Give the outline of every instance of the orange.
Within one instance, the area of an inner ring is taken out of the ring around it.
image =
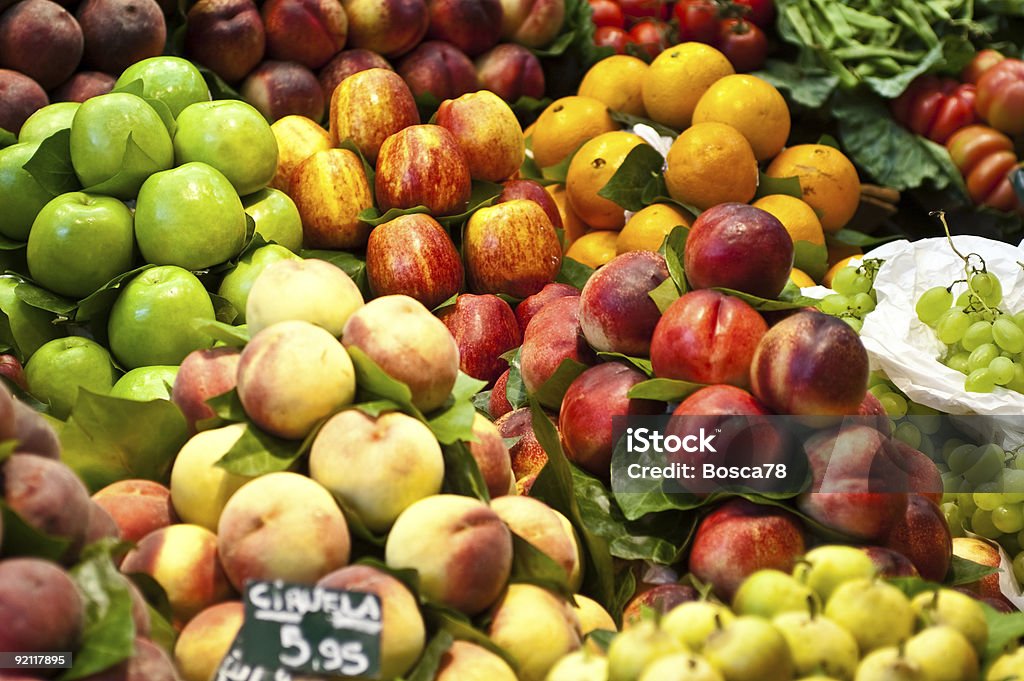
[[[801,288],[807,288],[815,286],[816,284],[812,278],[803,271],[797,268],[793,268],[789,278],[795,285]]]
[[[637,57],[626,55],[613,55],[598,62],[588,70],[580,84],[577,95],[595,98],[607,105],[609,109],[639,116],[646,117],[642,96],[641,87],[643,76],[649,65]]]
[[[642,99],[649,118],[670,127],[681,130],[689,126],[698,101],[711,85],[721,78],[735,73],[734,68],[724,54],[709,45],[693,42],[678,44],[662,52],[655,58],[643,76],[642,87]]]
[[[845,226],[854,215],[859,205],[861,188],[856,169],[847,157],[840,151],[830,146],[818,144],[804,144],[785,149],[771,163],[765,171],[766,175],[775,178],[798,176],[804,199],[818,214],[825,233],[833,233]]]
[[[729,125],[715,122],[707,122],[694,125],[679,135],[668,152],[665,179],[670,196],[676,200],[703,210],[724,202],[749,202],[755,195],[758,182],[758,166],[752,149],[744,136]]]
[[[710,121],[725,123],[737,129],[748,140],[758,161],[765,161],[777,155],[784,147],[789,135],[791,123],[790,114],[785,100],[776,88],[762,79],[746,74],[727,75],[716,81],[700,98],[693,113],[693,124]]]
[[[822,284],[827,287],[830,287],[833,278],[837,272],[852,265],[851,260],[856,259],[860,260],[863,256],[858,254],[845,257],[834,264],[827,272],[822,279]]]
[[[561,216],[564,230],[564,242],[566,248],[578,238],[590,230],[589,226],[584,223],[568,204],[564,185],[555,184],[544,187],[553,198]]]
[[[619,129],[609,115],[607,107],[602,101],[588,97],[570,96],[553,101],[540,115],[534,125],[532,136],[532,147],[535,161],[541,169],[556,165],[575,151],[583,143],[603,133]]]
[[[565,254],[567,257],[587,265],[593,268],[598,268],[613,259],[616,255],[616,240],[619,232],[609,230],[590,231],[572,243]]]
[[[763,197],[752,204],[771,214],[781,222],[789,234],[795,246],[795,254],[794,267],[821,276],[827,268],[827,253],[823,230],[816,213],[806,202],[788,195],[777,194]]]
[[[566,189],[569,205],[585,223],[596,229],[621,229],[625,222],[623,207],[597,194],[612,177],[633,148],[646,143],[639,136],[623,131],[615,131],[601,134],[585,143],[574,156],[567,173]]]
[[[669,204],[652,204],[633,214],[620,232],[616,244],[617,254],[633,251],[658,251],[665,239],[675,226],[682,225],[688,227],[693,223],[693,216],[682,210]]]

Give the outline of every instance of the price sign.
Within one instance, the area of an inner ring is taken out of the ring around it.
[[[309,674],[328,677],[377,678],[380,666],[380,643],[382,616],[380,599],[374,594],[330,589],[314,586],[261,581],[248,583],[245,590],[245,620],[239,636],[222,666],[224,680],[264,678],[268,681],[287,681],[291,674]]]

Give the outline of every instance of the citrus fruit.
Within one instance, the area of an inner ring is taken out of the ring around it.
[[[805,200],[818,214],[825,233],[834,233],[843,227],[855,214],[860,200],[860,182],[856,170],[851,162],[841,151],[830,146],[819,144],[803,144],[784,149],[771,163],[765,171],[766,175],[773,178],[798,177]]]
[[[776,88],[762,79],[747,74],[735,74],[720,78],[701,96],[693,113],[693,124],[710,121],[728,124],[737,129],[748,140],[758,161],[765,161],[777,155],[783,148],[789,136],[791,121],[789,111],[785,100]]]
[[[566,196],[565,185],[556,184],[545,187],[555,202],[561,216],[564,230],[564,243],[566,248],[578,238],[589,231],[590,227],[582,221],[569,204]]]
[[[757,162],[750,145],[740,132],[725,123],[706,122],[693,125],[678,136],[668,152],[665,179],[670,196],[676,200],[703,210],[720,203],[733,202],[747,203],[755,196],[758,182]]]
[[[623,227],[625,220],[622,206],[597,194],[605,186],[633,148],[644,143],[643,139],[634,134],[622,131],[615,131],[601,134],[585,143],[574,156],[567,173],[566,189],[569,205],[585,223],[596,229],[619,229]]]
[[[598,62],[588,70],[579,86],[578,95],[596,99],[606,104],[609,109],[637,116],[646,116],[641,89],[643,77],[649,65],[637,57],[626,55],[613,55]]]
[[[794,267],[790,274],[789,278],[792,283],[801,288],[806,288],[815,286],[816,282],[806,273],[800,269]]]
[[[711,85],[721,78],[735,73],[731,63],[721,52],[710,46],[700,43],[690,42],[680,44],[665,50],[655,58],[643,76],[642,87],[642,99],[649,118],[665,125],[681,130],[690,125],[693,113],[698,101]]]
[[[820,277],[827,268],[827,254],[823,230],[816,213],[806,202],[788,195],[776,194],[759,198],[753,205],[773,215],[783,224],[794,243],[795,253],[794,267]]]
[[[606,132],[616,130],[618,127],[608,114],[607,106],[599,100],[588,97],[570,96],[553,101],[538,117],[532,135],[532,146],[535,162],[541,169],[556,165],[570,155],[584,142]]]
[[[670,204],[652,204],[633,214],[619,233],[616,243],[616,250],[618,254],[634,251],[658,251],[665,239],[675,226],[682,225],[688,227],[692,224],[694,218],[686,212]]]
[[[570,245],[565,256],[593,268],[598,268],[613,259],[616,255],[616,240],[619,232],[612,230],[600,230],[588,232],[576,240]]]

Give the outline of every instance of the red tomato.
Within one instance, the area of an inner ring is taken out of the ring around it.
[[[613,0],[588,0],[592,10],[592,20],[596,27],[609,26],[620,28],[624,28],[624,17],[621,7]]]
[[[763,31],[756,25],[744,19],[729,18],[721,22],[719,42],[717,47],[729,60],[737,72],[743,73],[757,70],[763,66],[767,53],[767,39]]]
[[[629,41],[629,35],[621,28],[609,26],[603,26],[596,29],[594,35],[594,44],[598,46],[609,46],[614,48],[617,54],[623,54]]]
[[[932,75],[918,77],[902,95],[892,102],[890,106],[893,117],[914,132],[943,145],[954,132],[977,121],[975,110],[976,88],[971,84],[961,84],[952,79],[941,79]]]
[[[1012,136],[1024,133],[1024,61],[1017,59],[1004,59],[987,70],[978,81],[976,107],[978,114],[993,127]]]
[[[1009,180],[1010,175],[1018,166],[1011,139],[997,130],[984,125],[971,125],[961,129],[950,137],[945,145],[952,159],[964,176],[969,195],[974,203],[1007,212],[1020,209],[1020,204]]]
[[[670,8],[667,0],[618,0],[623,13],[626,17],[634,20],[642,18],[654,18],[667,20],[670,15]]]
[[[775,8],[773,0],[734,0],[737,4],[745,6],[750,10],[743,16],[762,29],[766,29],[771,26],[775,16]]]
[[[717,4],[709,0],[682,0],[675,5],[674,14],[679,26],[679,42],[689,42],[694,41],[709,44],[717,43],[720,31],[720,22]]]
[[[947,140],[946,147],[955,165],[964,175],[968,175],[982,159],[998,151],[1012,151],[1014,147],[1013,141],[1002,133],[988,126],[976,124],[961,128]]]
[[[961,81],[968,83],[977,84],[983,74],[990,68],[1005,59],[1005,56],[993,49],[985,49],[978,52],[967,66],[963,70],[960,77]]]
[[[632,27],[629,32],[630,40],[640,48],[646,51],[652,58],[656,56],[670,45],[670,27],[666,22],[650,19],[640,21]]]

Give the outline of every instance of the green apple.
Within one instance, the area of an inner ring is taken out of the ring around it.
[[[723,675],[727,681],[789,681],[793,678],[794,668],[789,646],[781,633],[768,621],[759,617],[743,616],[711,634],[705,644],[703,651],[704,658]]]
[[[180,164],[197,161],[206,163],[220,170],[229,180],[240,195],[248,195],[266,187],[276,172],[278,153],[277,141],[266,119],[251,105],[237,100],[220,100],[191,104],[179,113],[173,144],[176,161]]]
[[[823,545],[808,552],[798,563],[792,572],[795,577],[815,591],[825,601],[840,583],[857,578],[871,578],[876,574],[876,570],[869,556],[859,548],[842,545]]]
[[[249,292],[255,280],[264,269],[271,264],[280,260],[302,260],[286,247],[275,244],[270,244],[254,250],[239,261],[234,269],[224,276],[217,293],[230,302],[238,312],[235,323],[240,324],[246,321],[245,311]]]
[[[174,265],[191,270],[200,270],[226,261],[239,253],[244,245],[246,234],[246,217],[241,201],[231,184],[218,170],[204,163],[191,162],[179,167],[154,174],[146,180],[139,192],[135,215],[135,235],[141,253],[146,262],[161,265]]]
[[[90,98],[80,106],[73,119],[70,140],[71,162],[83,188],[124,199],[134,198],[145,180],[153,173],[170,168],[174,165],[174,152],[170,136],[160,116],[144,99],[128,93],[110,93]]]
[[[703,658],[692,653],[686,652],[662,657],[646,667],[640,677],[638,681],[724,681],[722,675]]]
[[[777,570],[763,569],[753,573],[744,580],[735,594],[732,605],[734,612],[738,615],[758,615],[769,619],[781,613],[794,611],[807,612],[820,610],[820,600],[813,590],[790,575]]]
[[[874,650],[866,655],[859,664],[855,681],[928,681],[920,665],[903,655],[900,649],[894,646],[889,646]]]
[[[254,219],[256,231],[267,241],[276,243],[296,253],[301,249],[303,237],[301,217],[293,200],[284,192],[271,188],[266,188],[244,197],[243,204],[245,211]]]
[[[119,76],[114,85],[114,91],[118,90],[135,81],[141,80],[143,84],[142,93],[144,97],[161,101],[168,106],[172,115],[176,118],[183,109],[192,104],[211,100],[209,89],[202,75],[192,63],[182,58],[170,56],[158,56],[142,60],[130,66]]]
[[[22,167],[29,161],[39,148],[39,142],[15,144],[0,150],[0,204],[3,208],[0,212],[0,232],[3,236],[20,242],[27,240],[33,221],[40,211],[54,196],[44,188]]]
[[[74,116],[80,106],[80,102],[57,102],[48,105],[38,110],[27,119],[20,130],[18,139],[20,143],[41,142],[60,130],[70,129]]]
[[[988,641],[988,625],[984,610],[975,598],[951,589],[944,588],[918,594],[910,603],[921,619],[934,625],[942,625],[951,626],[965,636],[972,645],[979,656],[984,656]]]
[[[86,337],[72,336],[52,340],[40,347],[32,356],[25,367],[25,371],[30,393],[41,401],[50,404],[51,414],[60,419],[66,419],[76,401],[79,388],[84,388],[96,393],[107,394],[115,382],[115,370],[109,353],[103,346]]]
[[[661,628],[672,635],[689,649],[699,652],[712,632],[732,622],[736,617],[729,608],[722,604],[709,601],[691,601],[680,604],[668,612],[661,620]]]
[[[15,344],[24,359],[29,358],[44,344],[62,335],[58,327],[53,324],[55,317],[52,313],[29,305],[16,296],[15,290],[21,282],[19,278],[12,276],[0,276],[0,311],[5,317]]]
[[[623,631],[614,638],[608,649],[608,681],[636,681],[647,665],[662,657],[687,651],[673,636],[661,630],[654,621],[644,620]]]
[[[108,334],[111,351],[120,364],[128,369],[156,365],[178,365],[191,351],[213,347],[213,339],[194,328],[193,320],[215,320],[215,312],[209,295],[197,277],[185,269],[174,266],[160,266],[143,271],[123,287],[111,310],[108,322]]]
[[[34,222],[28,239],[27,262],[31,277],[41,285],[59,294],[77,299],[85,298],[115,277],[131,269],[134,252],[133,218],[131,212],[123,202],[115,198],[78,192],[59,195],[44,206]]]
[[[908,599],[897,587],[877,579],[860,578],[845,582],[835,589],[826,604],[824,614],[851,633],[857,640],[861,653],[865,654],[878,648],[899,645],[908,639],[913,633],[916,617]]]
[[[117,380],[109,394],[114,397],[138,401],[149,401],[158,399],[169,400],[174,382],[178,372],[179,366],[158,366],[140,367],[130,370]]]
[[[783,635],[789,645],[797,676],[808,675],[821,672],[840,679],[853,679],[859,659],[859,651],[857,642],[850,633],[827,617],[804,612],[786,612],[773,618],[772,623]]]

